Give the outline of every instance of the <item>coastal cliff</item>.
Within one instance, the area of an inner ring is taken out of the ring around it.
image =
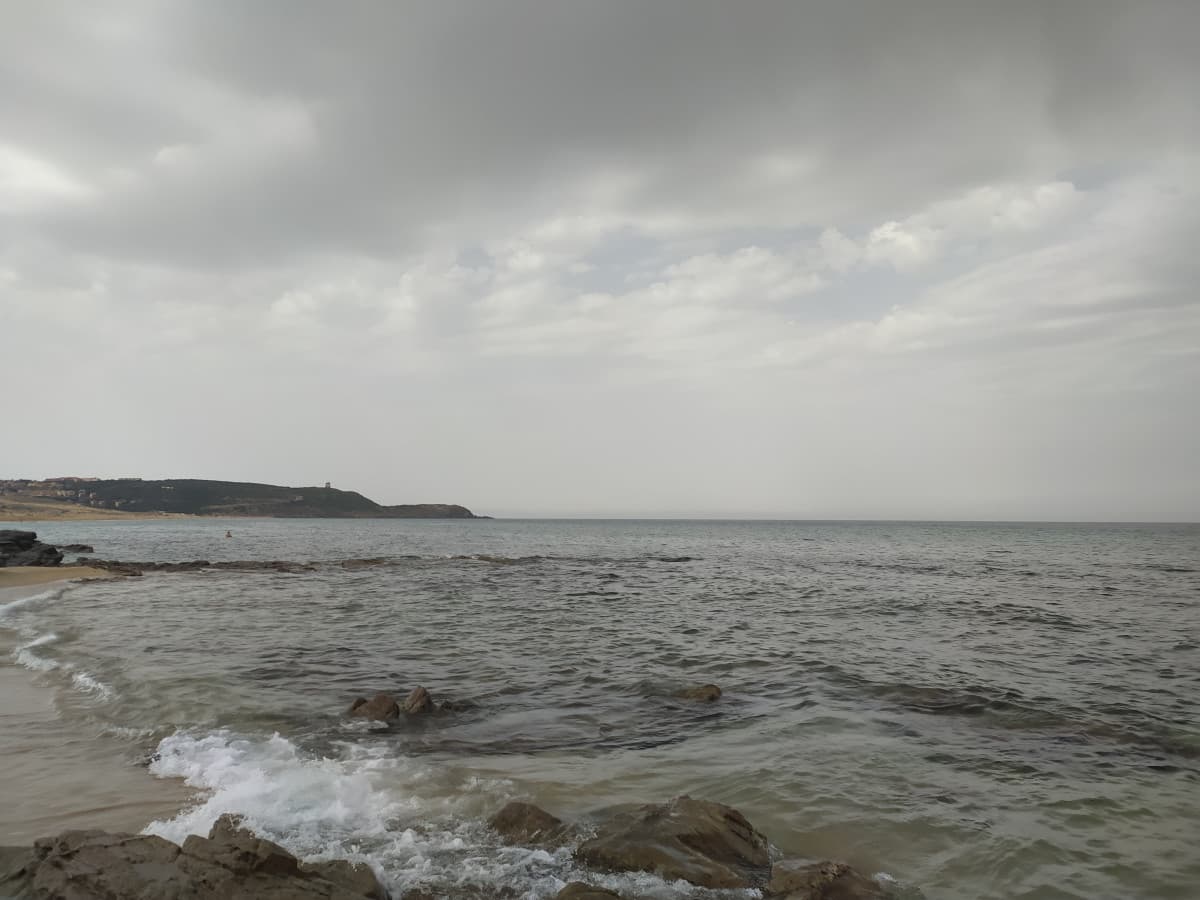
[[[50,519],[65,512],[123,514],[177,514],[206,516],[346,518],[479,518],[464,506],[452,504],[413,504],[384,506],[358,493],[329,487],[291,487],[265,484],[194,479],[168,479],[164,480],[59,478],[38,481],[22,480],[0,481],[0,519],[5,519],[4,507],[19,513],[12,518],[36,518],[42,510]]]

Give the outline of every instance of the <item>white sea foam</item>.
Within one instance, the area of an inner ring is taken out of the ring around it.
[[[225,730],[201,735],[182,732],[163,739],[149,770],[157,776],[183,778],[189,785],[206,790],[205,798],[171,819],[152,822],[144,831],[181,843],[189,834],[205,834],[222,813],[241,814],[250,828],[306,859],[345,858],[369,863],[395,893],[423,884],[454,892],[469,885],[490,892],[503,886],[529,898],[552,897],[568,880],[584,878],[628,893],[671,900],[696,894],[695,887],[684,883],[669,884],[649,874],[604,875],[583,872],[574,866],[569,847],[553,852],[503,846],[475,813],[481,810],[477,790],[489,792],[493,808],[512,786],[507,781],[456,776],[409,759],[392,755],[386,744],[369,747],[348,743],[334,747],[338,758],[311,757],[277,734],[268,739],[247,738]],[[757,892],[702,892],[717,896],[749,898]]]
[[[23,645],[20,649],[29,649],[46,645],[55,642],[59,639],[57,634],[53,633],[46,633]]]
[[[115,695],[112,688],[88,672],[81,670],[73,670],[71,676],[73,685],[82,692],[93,694],[104,700],[110,700]]]
[[[56,599],[64,593],[66,588],[62,586],[58,586],[49,589],[0,604],[0,622],[23,608],[51,599]]]
[[[226,812],[244,815],[252,828],[272,836],[302,838],[310,847],[326,842],[329,836],[380,835],[386,832],[388,818],[402,811],[405,805],[377,788],[370,769],[353,760],[304,758],[290,741],[277,735],[265,740],[244,739],[224,730],[203,736],[181,733],[162,739],[150,770],[158,776],[183,778],[187,784],[208,791],[206,800],[170,820],[152,823],[146,830],[178,842],[190,834],[205,834],[217,817]]]
[[[52,632],[37,637],[19,646],[12,654],[16,662],[25,667],[37,671],[50,671],[59,667],[57,662],[41,656],[32,651],[36,648],[45,646],[58,640],[58,636]]]
[[[61,670],[70,674],[72,685],[81,692],[95,696],[102,700],[111,700],[115,694],[113,688],[100,680],[95,676],[69,662],[62,662],[34,653],[36,649],[55,643],[60,639],[56,633],[48,633],[39,636],[19,646],[13,653],[13,657],[17,663],[33,671],[46,672]]]
[[[31,651],[29,644],[17,649],[12,656],[21,665],[31,670],[44,672],[58,669],[61,665],[53,660],[41,656]]]

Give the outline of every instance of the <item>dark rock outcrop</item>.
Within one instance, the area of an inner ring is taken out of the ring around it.
[[[768,842],[736,809],[716,803],[680,797],[663,804],[649,805],[615,815],[600,825],[595,836],[581,844],[575,855],[580,862],[598,868],[619,871],[647,871],[669,880],[684,879],[703,888],[759,888],[769,879],[770,865]]]
[[[63,554],[53,546],[38,541],[36,532],[19,530],[0,530],[0,567],[31,566],[58,566],[63,558]]]
[[[60,544],[59,549],[64,552],[86,553],[90,553],[94,552],[94,547],[90,545],[78,543],[61,545]]]
[[[845,863],[837,862],[810,863],[799,861],[783,861],[773,866],[771,878],[765,888],[766,895],[793,900],[885,900],[890,895],[877,881],[861,874]]]
[[[555,848],[565,845],[574,830],[561,820],[536,805],[521,801],[512,801],[506,805],[489,820],[489,825],[510,845]]]
[[[719,699],[722,695],[722,691],[720,687],[712,683],[708,684],[689,686],[678,691],[675,696],[681,699],[705,702],[713,702]]]
[[[274,572],[294,574],[315,572],[318,568],[316,564],[284,560],[240,560],[224,561],[194,560],[178,562],[153,562],[106,560],[80,556],[75,563],[122,574],[142,574],[146,572],[181,573],[191,573],[211,570],[245,572]]]
[[[119,834],[97,831],[67,831],[54,838],[41,839],[21,855],[0,854],[0,862],[8,863],[0,872],[0,896],[29,900],[61,900],[65,898],[172,898],[201,900],[387,900],[387,892],[368,867],[342,861],[312,865],[302,864],[283,848],[240,827],[238,820],[222,815],[205,839],[192,834],[181,847],[156,836]]]
[[[373,558],[354,558],[343,560],[340,564],[343,569],[351,570],[376,567],[388,564],[389,559],[384,557],[377,557]]]
[[[392,695],[384,692],[379,692],[370,700],[360,697],[353,702],[348,712],[351,717],[364,718],[379,721],[393,721],[399,718],[401,710],[399,705]]]

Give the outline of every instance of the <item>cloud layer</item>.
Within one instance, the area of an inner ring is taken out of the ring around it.
[[[437,5],[265,3],[28,4],[8,12],[0,46],[0,357],[32,395],[4,452],[3,475],[181,474],[355,487],[385,502],[458,501],[488,513],[869,517],[1197,519],[1200,515],[1199,316],[1195,235],[1200,233],[1200,109],[1194,101],[1200,9],[1186,2],[724,4],[681,0],[654,4],[445,3]]]

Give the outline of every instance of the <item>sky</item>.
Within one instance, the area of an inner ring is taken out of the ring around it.
[[[773,2],[524,0],[421,3],[210,0],[94,3],[0,1],[0,368],[5,380],[0,477],[183,476],[353,488],[383,503],[450,502],[490,515],[1121,520],[1200,520],[1200,2],[1086,0]]]

